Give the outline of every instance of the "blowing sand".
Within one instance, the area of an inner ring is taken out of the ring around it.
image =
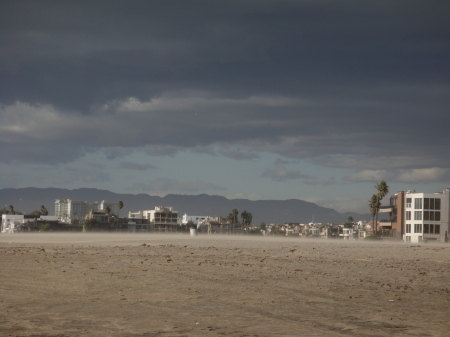
[[[207,236],[136,234],[0,234],[0,336],[7,336],[294,336],[448,336],[450,308],[450,245],[428,244],[375,243],[346,241],[319,241],[297,238],[273,238],[219,235]]]

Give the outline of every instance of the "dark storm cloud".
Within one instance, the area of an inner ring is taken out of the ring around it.
[[[207,87],[229,95],[247,95],[253,92],[298,94],[298,91],[319,95],[336,91],[336,86],[354,86],[354,81],[372,83],[396,78],[403,81],[447,80],[440,71],[447,65],[442,53],[447,50],[448,10],[445,5],[408,2],[377,3],[360,5],[355,1],[332,2],[290,1],[192,1],[188,2],[158,1],[107,1],[85,2],[7,1],[3,6],[1,42],[9,48],[2,55],[2,84],[10,83],[0,98],[5,102],[17,100],[57,103],[61,106],[88,109],[90,105],[119,97],[135,96],[146,99],[163,91],[187,88],[203,89]]]
[[[450,164],[442,155],[448,142],[449,70],[450,6],[444,1],[392,1],[380,2],[340,1],[99,1],[91,2],[3,1],[0,7],[0,42],[4,47],[0,56],[0,136],[2,157],[27,161],[64,161],[62,148],[71,147],[70,158],[75,158],[84,152],[102,148],[110,158],[119,158],[138,147],[150,154],[173,154],[184,148],[202,152],[214,147],[222,155],[239,159],[256,159],[259,152],[268,151],[292,158],[310,157],[325,166],[365,168],[370,160],[377,167],[405,167],[411,163],[417,168],[444,167]]]

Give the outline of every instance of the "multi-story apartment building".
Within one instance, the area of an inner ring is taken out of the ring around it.
[[[85,217],[92,209],[92,204],[90,205],[89,203],[81,201],[69,199],[55,199],[55,216],[57,216],[60,221],[67,223],[73,223],[77,222],[82,223]]]
[[[168,207],[158,206],[154,208],[156,209],[150,211],[149,218],[150,223],[153,224],[155,231],[176,231],[178,224],[178,212],[173,210],[173,207]]]
[[[129,212],[128,217],[138,219],[148,219],[150,223],[151,230],[168,232],[169,231],[176,231],[177,227],[179,223],[178,212],[173,210],[173,207],[156,206],[154,210],[145,210],[134,212]]]
[[[395,237],[400,238],[406,242],[411,242],[416,243],[424,240],[429,241],[433,240],[435,241],[444,242],[448,240],[449,225],[450,217],[450,189],[448,188],[441,193],[421,193],[413,191],[401,192],[394,195],[390,198],[390,206],[384,207],[379,211],[390,212],[390,218],[388,223],[382,223],[382,227],[391,229],[395,232]]]
[[[118,206],[118,202],[110,202],[104,200],[100,202],[93,202],[81,201],[69,199],[55,199],[55,216],[57,216],[60,221],[67,223],[82,223],[87,215],[92,211],[96,212],[110,208],[110,214],[118,215],[119,210]]]
[[[449,197],[450,189],[446,189],[441,193],[431,193],[433,194],[410,192],[405,194],[405,236],[404,240],[407,242],[418,242],[422,240],[435,240],[444,242],[448,236],[449,224],[449,210],[450,202]]]

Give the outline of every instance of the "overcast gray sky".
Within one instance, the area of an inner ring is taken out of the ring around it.
[[[0,6],[0,187],[54,187],[67,188],[94,187],[120,193],[147,193],[152,195],[204,193],[251,199],[302,199],[342,211],[368,212],[367,201],[374,192],[373,184],[385,179],[393,192],[411,189],[426,192],[440,191],[450,186],[450,84],[450,1],[360,1],[264,0],[188,1],[3,1]]]

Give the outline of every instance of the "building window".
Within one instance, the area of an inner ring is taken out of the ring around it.
[[[433,209],[437,210],[440,210],[441,208],[441,199],[437,198],[435,200],[435,208]]]
[[[440,234],[440,225],[434,224],[424,224],[424,234]]]
[[[424,209],[436,210],[440,210],[441,200],[438,198],[424,198]]]
[[[413,208],[418,209],[422,209],[422,198],[415,198],[415,207]]]
[[[415,211],[414,214],[414,220],[422,220],[422,211]]]
[[[422,224],[414,224],[414,233],[422,233]]]
[[[406,198],[406,208],[411,208],[412,198]]]
[[[440,211],[424,211],[424,215],[423,219],[427,221],[440,221],[441,217],[440,216]]]
[[[406,211],[406,220],[411,220],[411,211]]]
[[[440,212],[436,211],[434,214],[435,214],[435,221],[441,221]]]
[[[406,224],[406,233],[411,233],[411,224]]]

